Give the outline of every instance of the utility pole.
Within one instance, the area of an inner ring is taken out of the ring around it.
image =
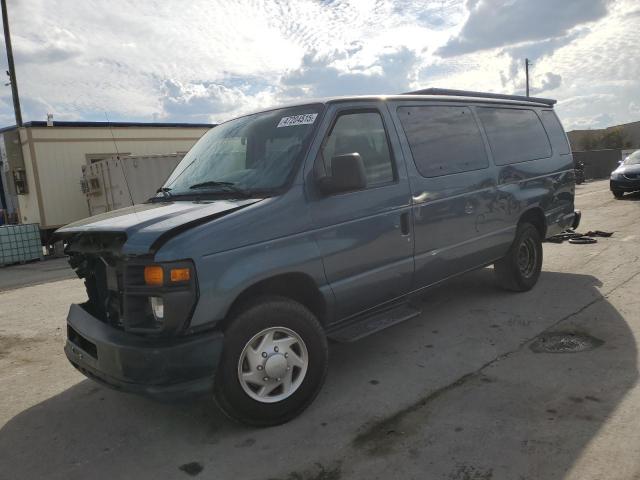
[[[525,65],[526,85],[526,97],[530,97],[529,82],[529,66],[531,63],[529,59],[525,57]],[[6,0],[2,0],[3,2]]]
[[[23,125],[20,105],[17,82],[12,49],[7,10],[6,0],[0,0],[1,4],[2,16],[5,42],[7,53],[8,68],[7,73],[12,91],[12,95],[17,128]]]

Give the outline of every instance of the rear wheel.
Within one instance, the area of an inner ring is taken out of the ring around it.
[[[314,399],[320,390],[325,378],[328,364],[328,350],[326,337],[322,328],[315,316],[301,304],[283,297],[266,297],[248,305],[237,314],[225,332],[225,346],[216,376],[214,395],[217,403],[228,416],[243,423],[258,426],[277,425],[288,421],[301,413]]]
[[[623,197],[624,196],[624,192],[617,190],[612,190],[612,192],[615,198],[619,199]]]
[[[531,289],[537,282],[541,271],[543,256],[542,243],[540,234],[535,226],[529,223],[522,223],[518,227],[515,239],[506,256],[495,263],[494,267],[497,283],[503,288],[513,291],[526,291]]]

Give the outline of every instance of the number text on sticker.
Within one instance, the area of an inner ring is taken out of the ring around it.
[[[294,126],[298,125],[313,124],[317,116],[317,113],[313,113],[311,114],[303,114],[285,117],[281,119],[276,128]]]

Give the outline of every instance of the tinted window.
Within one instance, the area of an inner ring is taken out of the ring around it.
[[[561,154],[566,154],[570,153],[565,133],[556,115],[551,111],[546,110],[542,112],[542,120],[544,127],[553,146]]]
[[[429,106],[398,107],[398,114],[407,138],[417,168],[421,175],[428,177],[432,177],[480,169],[488,166],[488,162],[480,131],[468,107]]]
[[[383,123],[380,114],[376,112],[364,112],[362,113],[344,114],[338,118],[332,130],[322,151],[322,155],[326,173],[330,172],[330,162],[334,156],[351,153],[359,153],[364,163],[368,187],[390,182],[394,179],[391,156]]]
[[[549,157],[551,153],[551,148],[545,131],[537,115],[532,110],[522,109],[488,108],[483,107],[476,109],[486,131],[496,165],[502,165]]]

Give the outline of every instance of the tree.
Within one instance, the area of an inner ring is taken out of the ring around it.
[[[581,140],[580,145],[581,149],[585,151],[603,149],[618,149],[631,148],[632,142],[628,140],[628,136],[622,127],[615,127],[600,131],[590,131],[585,133]]]
[[[627,136],[624,131],[621,127],[617,127],[608,129],[603,132],[600,139],[600,148],[611,149],[619,149],[628,148],[631,146],[631,142],[628,140]]]
[[[600,148],[600,133],[597,131],[589,131],[584,134],[581,140],[581,148],[583,151],[596,150]]]

